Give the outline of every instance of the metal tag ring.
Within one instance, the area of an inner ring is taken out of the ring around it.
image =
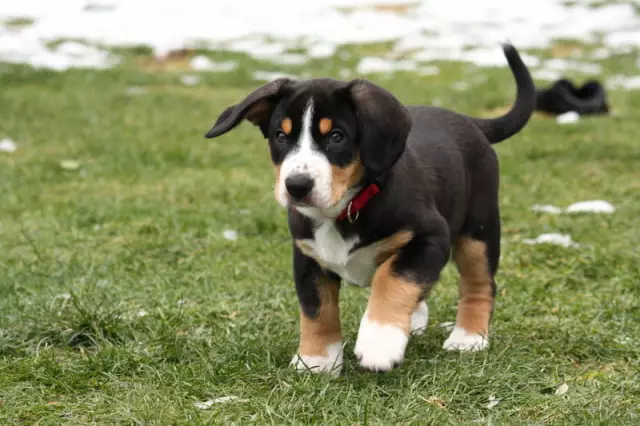
[[[359,212],[360,211],[356,212],[355,218],[352,217],[351,210],[352,206],[352,202],[351,201],[348,205],[347,212],[347,218],[350,223],[354,223],[358,218],[359,216]]]

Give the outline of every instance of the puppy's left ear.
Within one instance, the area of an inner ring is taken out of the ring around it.
[[[348,92],[354,105],[358,122],[361,143],[360,148],[360,157],[366,171],[375,178],[389,170],[395,163],[403,152],[405,147],[407,138],[411,128],[411,118],[407,109],[388,91],[376,85],[365,80],[354,80],[348,86]]]
[[[264,85],[253,92],[237,105],[233,105],[225,109],[218,118],[213,126],[205,135],[206,138],[214,138],[228,132],[234,128],[244,119],[259,127],[266,139],[268,129],[269,119],[278,99],[286,89],[293,81],[285,78],[281,78]]]

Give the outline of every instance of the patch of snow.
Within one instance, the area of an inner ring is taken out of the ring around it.
[[[3,138],[0,142],[0,152],[11,153],[15,152],[17,150],[17,146],[11,139],[7,138]]]
[[[566,208],[567,213],[587,212],[596,213],[611,213],[615,212],[615,207],[606,201],[600,200],[591,200],[589,201],[584,201],[575,203],[570,205]]]
[[[237,67],[237,63],[231,60],[219,62],[215,62],[206,56],[202,55],[197,55],[191,59],[189,63],[191,68],[196,71],[226,72],[234,71]]]
[[[184,75],[180,77],[181,83],[187,86],[193,86],[199,84],[200,80],[200,77],[196,75]]]
[[[558,71],[554,70],[546,69],[537,69],[532,71],[531,73],[534,78],[539,80],[554,81],[558,80],[562,77],[562,73]]]
[[[384,73],[391,73],[397,71],[413,71],[417,69],[417,64],[415,61],[386,59],[377,57],[363,57],[357,65],[357,72],[361,74]]]
[[[308,48],[308,53],[310,57],[315,58],[325,58],[330,57],[334,55],[336,51],[336,45],[324,42],[326,43],[318,43],[314,44]],[[346,59],[341,56],[341,59]]]
[[[606,80],[606,86],[611,89],[622,89],[631,90],[640,89],[640,76],[635,76],[631,77],[619,75],[617,75],[610,78]]]
[[[255,71],[252,75],[253,79],[259,81],[272,81],[280,78],[284,78],[297,79],[298,77],[294,75],[285,73],[278,72],[264,71]]]
[[[137,95],[146,93],[148,91],[146,88],[139,86],[130,86],[125,89],[125,94],[128,95]]]
[[[431,76],[438,75],[440,74],[440,70],[437,66],[433,65],[431,66],[425,66],[420,68],[419,73],[422,76]]]
[[[586,74],[602,74],[602,66],[598,64],[581,62],[559,58],[549,59],[550,60],[545,61],[543,66],[545,69],[559,71],[577,71]]]
[[[570,111],[565,113],[561,114],[556,117],[556,121],[557,123],[562,125],[567,124],[573,124],[578,122],[580,118],[579,114],[574,111]]]
[[[579,245],[573,242],[570,235],[561,234],[555,233],[549,233],[547,234],[540,234],[537,238],[533,239],[525,239],[522,241],[526,244],[550,244],[559,245],[565,247],[576,247]]]
[[[223,238],[230,241],[235,241],[239,238],[238,237],[237,231],[233,230],[225,230],[223,233]]]
[[[555,392],[556,397],[557,396],[560,396],[566,394],[569,388],[570,387],[566,384],[568,383],[564,383],[558,387]]]
[[[553,214],[558,214],[562,213],[562,209],[558,207],[551,205],[544,205],[536,204],[532,206],[532,210],[536,212],[548,213]]]
[[[426,60],[466,60],[482,66],[505,66],[505,61],[496,45],[508,39],[521,49],[548,47],[554,39],[575,39],[586,42],[598,40],[598,35],[602,33],[605,49],[632,48],[640,44],[640,21],[631,4],[607,4],[596,9],[583,2],[568,7],[563,0],[539,0],[535,2],[516,2],[504,0],[487,0],[472,2],[465,0],[431,1],[419,0],[409,14],[398,14],[370,7],[357,7],[345,14],[338,6],[368,6],[379,4],[381,0],[317,0],[305,2],[294,0],[272,0],[268,2],[228,0],[205,1],[197,0],[112,0],[107,3],[93,1],[69,0],[62,2],[47,0],[26,0],[18,2],[3,1],[0,7],[0,20],[18,16],[34,19],[33,25],[10,31],[0,28],[0,61],[23,62],[55,69],[64,69],[74,66],[104,67],[113,65],[106,57],[104,51],[82,52],[81,58],[70,59],[68,53],[48,50],[46,43],[61,39],[78,39],[102,46],[124,46],[149,45],[157,55],[183,48],[207,47],[219,50],[230,49],[243,52],[255,57],[272,57],[283,52],[285,48],[302,40],[309,46],[310,57],[328,57],[334,54],[337,46],[345,44],[396,41],[395,49],[402,51],[417,51]],[[582,72],[594,72],[593,64],[579,67]],[[385,0],[384,3],[406,4],[406,0]]]

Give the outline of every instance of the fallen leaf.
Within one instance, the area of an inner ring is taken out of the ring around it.
[[[237,402],[245,402],[249,401],[245,399],[241,399],[236,396],[223,396],[225,397],[220,397],[210,400],[202,402],[195,402],[194,405],[197,408],[204,410],[209,409],[213,405],[219,403],[226,403],[234,401]]]
[[[565,383],[564,383],[558,387],[555,392],[556,397],[557,396],[560,396],[566,394],[569,388],[569,386]]]
[[[76,170],[80,167],[80,163],[78,161],[72,160],[64,160],[60,161],[60,166],[62,169],[69,170]]]
[[[436,396],[430,396],[429,398],[425,400],[427,403],[431,404],[440,408],[445,408],[446,405],[444,400]]]
[[[17,146],[11,139],[5,138],[1,140],[0,141],[0,152],[12,153],[16,151],[17,150]]]
[[[52,406],[64,404],[62,402],[56,401],[51,401],[46,403],[48,404],[46,405]]]
[[[489,401],[486,408],[491,409],[494,407],[501,401],[494,396],[492,394],[489,398]]]

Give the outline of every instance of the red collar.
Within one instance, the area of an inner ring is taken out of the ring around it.
[[[352,223],[358,220],[359,212],[374,196],[380,192],[381,188],[377,183],[371,183],[360,191],[349,203],[337,218],[338,222],[347,219]]]

